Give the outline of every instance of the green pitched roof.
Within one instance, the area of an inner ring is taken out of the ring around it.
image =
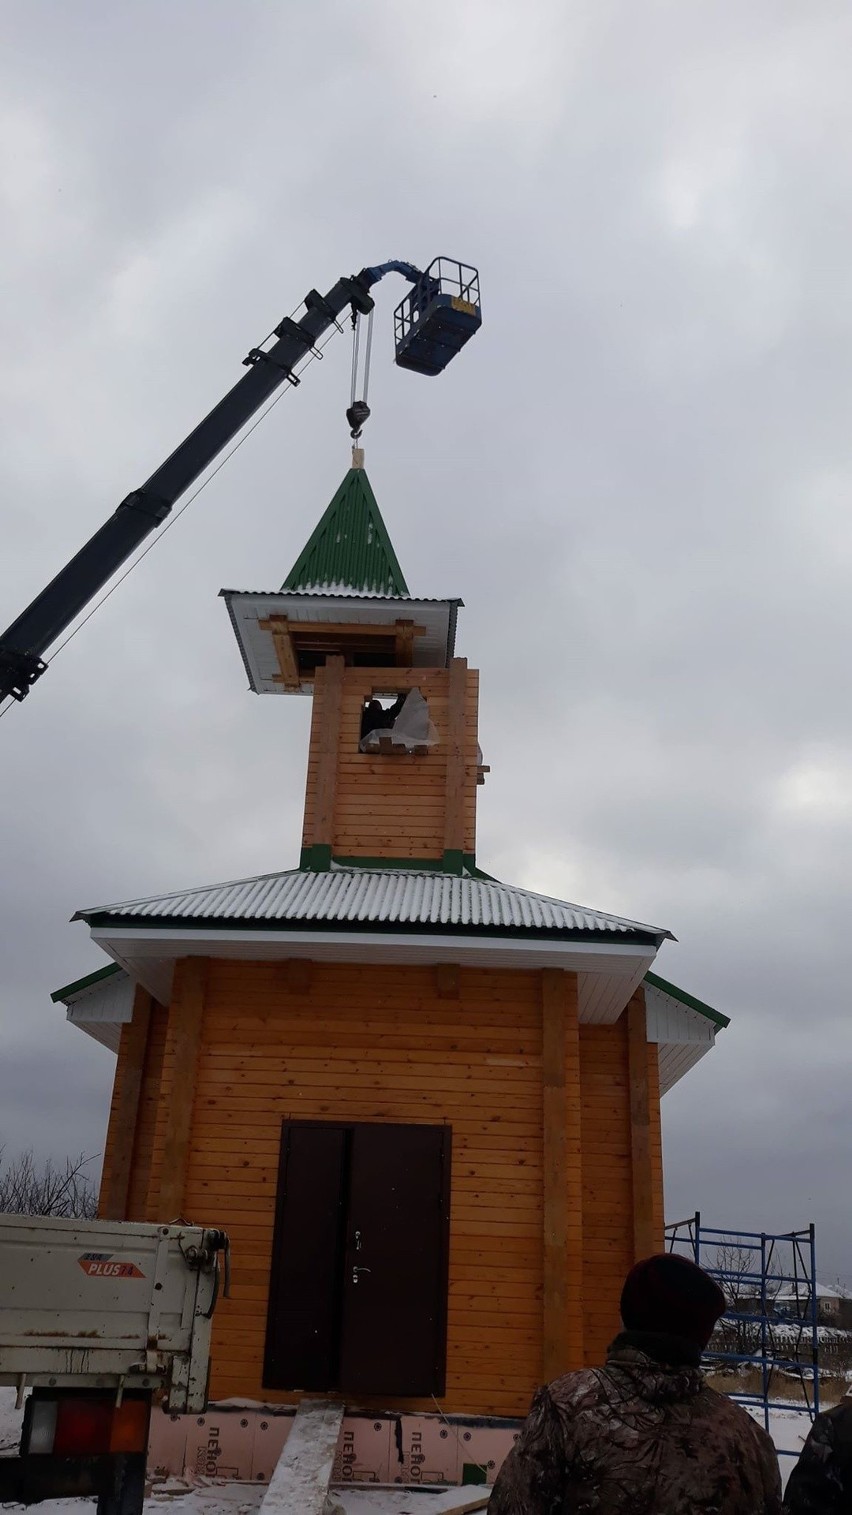
[[[112,962],[99,969],[59,989],[51,994],[51,1001],[55,1003],[63,1001],[68,997],[96,984],[100,981],[123,971],[119,964]]]
[[[409,591],[364,468],[353,468],[349,470],[281,588],[294,592],[324,588],[330,592],[353,591],[393,597],[408,597]]]

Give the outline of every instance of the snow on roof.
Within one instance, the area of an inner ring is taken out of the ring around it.
[[[333,867],[329,872],[289,871],[82,909],[73,917],[91,922],[94,918],[263,922],[280,927],[283,923],[395,926],[460,929],[467,932],[563,934],[644,937],[659,943],[672,935],[668,930],[485,879],[426,871]]]
[[[852,1300],[852,1290],[837,1283],[828,1285],[817,1282],[813,1287],[813,1291],[817,1298],[828,1299]],[[792,1287],[780,1291],[772,1297],[781,1301],[800,1299],[809,1293],[809,1286],[804,1279],[798,1293]]]

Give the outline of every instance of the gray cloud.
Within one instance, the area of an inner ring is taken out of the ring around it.
[[[680,940],[661,954],[660,971],[733,1016],[717,1050],[664,1102],[669,1215],[696,1208],[723,1226],[819,1224],[824,1272],[852,1274],[852,1230],[839,1196],[850,1131],[846,948],[852,808],[852,729],[846,696],[850,631],[850,195],[847,7],[761,0],[709,4],[465,0],[420,11],[385,0],[279,8],[155,0],[136,10],[32,0],[7,6],[0,200],[5,229],[0,324],[4,521],[0,598],[10,618],[237,377],[242,355],[305,291],[378,257],[458,253],[482,265],[486,326],[456,366],[432,385],[390,365],[390,294],[381,295],[367,455],[372,481],[414,591],[465,595],[459,646],[482,670],[482,741],[493,770],[480,807],[480,860],[501,877],[670,926]],[[64,1026],[49,991],[98,964],[81,927],[66,924],[79,905],[293,864],[298,854],[308,703],[250,698],[217,589],[278,585],[347,466],[348,350],[340,338],[71,644],[27,703],[0,722],[3,772],[0,1141],[99,1151],[109,1094],[109,1057]]]

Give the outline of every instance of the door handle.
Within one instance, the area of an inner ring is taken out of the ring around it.
[[[359,1281],[359,1275],[362,1273],[370,1273],[372,1268],[355,1265],[357,1266],[353,1266],[352,1275],[352,1280],[353,1284],[357,1285]]]

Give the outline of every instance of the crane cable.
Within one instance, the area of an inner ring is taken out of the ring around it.
[[[46,661],[48,667],[111,596],[119,586],[164,537],[181,516],[203,491],[293,386],[285,385],[245,431],[239,439],[212,469],[193,492],[168,519],[162,529],[155,534],[140,554],[132,560],[110,587],[75,626]],[[323,349],[341,327],[336,322],[323,341],[312,349],[305,357],[298,369],[299,374],[303,373],[311,362],[322,357]],[[23,703],[10,697],[9,701],[0,711],[0,720],[15,706]],[[369,351],[372,333],[370,328],[368,335],[366,372],[369,379]]]
[[[367,401],[368,397],[373,329],[373,311],[372,308],[366,318],[366,335],[364,345],[364,365],[362,387],[363,393],[361,398],[356,398],[359,384],[362,314],[353,310],[352,319],[352,327],[353,337],[350,394],[350,405],[346,412],[346,418],[350,428],[350,433],[353,443],[353,456],[361,435],[363,427],[371,412]]]

